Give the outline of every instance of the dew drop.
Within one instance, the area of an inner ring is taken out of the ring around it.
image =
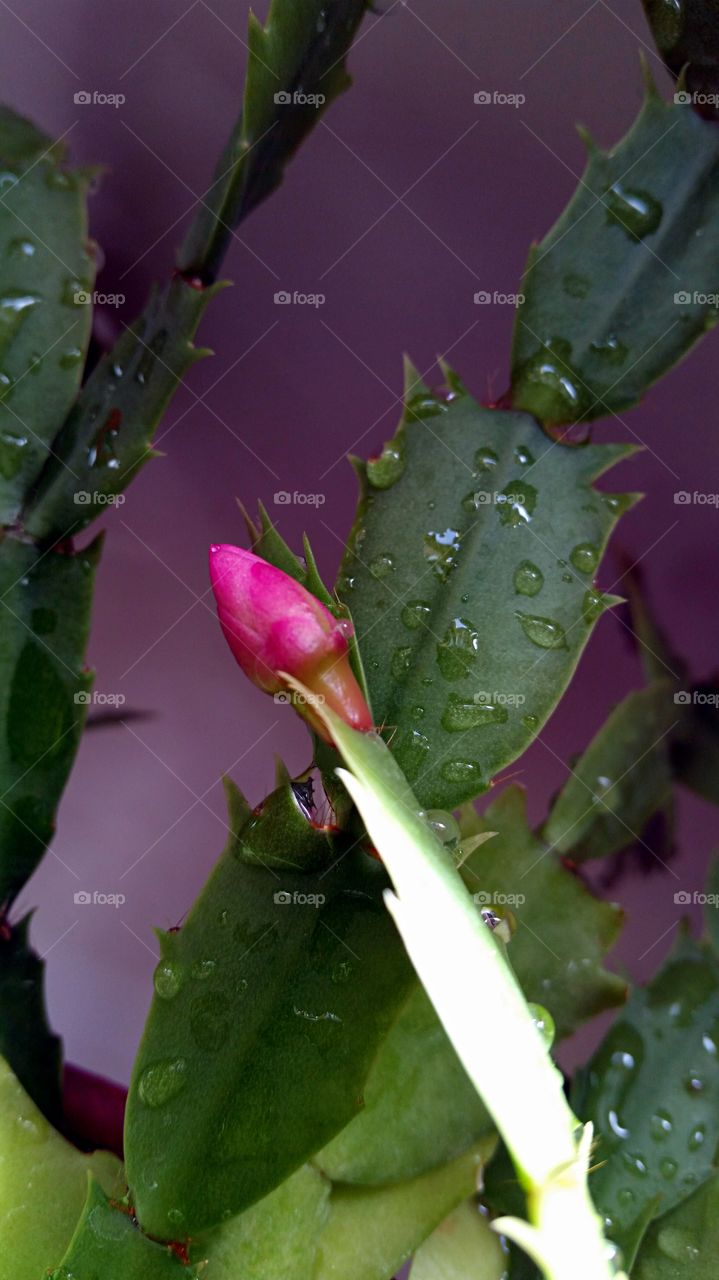
[[[623,364],[629,352],[629,348],[614,335],[611,335],[601,342],[594,342],[590,344],[590,349],[606,363],[615,366]]]
[[[216,960],[208,958],[195,961],[191,968],[191,977],[200,981],[204,981],[213,975],[216,969]]]
[[[18,433],[2,430],[0,434],[0,475],[7,480],[11,480],[22,467],[24,452],[28,445],[28,437]]]
[[[403,646],[396,649],[392,656],[390,667],[392,676],[397,680],[401,680],[407,675],[411,668],[412,650],[412,646]]]
[[[400,766],[410,780],[415,778],[425,764],[430,751],[430,740],[418,730],[414,729],[404,734],[395,748],[395,753]]]
[[[537,489],[525,480],[516,480],[509,483],[501,492],[496,495],[496,507],[502,525],[515,527],[529,523],[536,506],[537,496]]]
[[[465,732],[472,729],[488,725],[506,723],[508,716],[506,707],[483,701],[478,698],[465,698],[455,694],[450,694],[441,719],[442,727],[449,732]]]
[[[599,553],[597,549],[593,544],[587,543],[581,543],[574,547],[570,554],[570,560],[575,569],[583,573],[592,573],[596,569],[599,558]]]
[[[577,273],[570,272],[565,274],[562,281],[563,289],[568,296],[578,299],[582,299],[586,298],[591,289],[591,282],[589,278]]]
[[[437,809],[431,809],[420,814],[443,845],[451,846],[457,844],[461,837],[459,825],[451,813]]]
[[[19,258],[29,258],[34,256],[36,251],[36,246],[31,240],[24,238],[19,238],[10,242],[7,251],[8,256]]]
[[[47,168],[45,175],[45,182],[48,187],[52,189],[65,191],[74,189],[74,180],[71,175],[64,171],[56,168],[53,165]]]
[[[477,761],[463,759],[455,759],[444,762],[441,769],[441,776],[446,782],[469,785],[475,785],[481,783],[481,767]]]
[[[422,600],[416,600],[408,602],[402,609],[401,614],[402,623],[410,630],[417,630],[423,627],[426,627],[431,613],[431,608],[430,604]]]
[[[676,1175],[678,1166],[676,1161],[669,1158],[665,1158],[660,1163],[660,1171],[663,1178],[668,1181],[673,1180]]]
[[[662,1253],[673,1261],[680,1263],[694,1262],[700,1257],[700,1251],[694,1243],[693,1238],[687,1231],[672,1227],[665,1227],[659,1231],[658,1244]]]
[[[517,446],[514,451],[514,456],[517,463],[524,466],[534,464],[534,458],[529,449],[524,446]]]
[[[607,191],[604,202],[607,212],[607,222],[620,227],[632,240],[640,241],[647,235],[656,231],[660,224],[663,212],[661,203],[646,191],[625,187],[620,183],[616,183]]]
[[[154,974],[154,988],[157,995],[162,999],[172,999],[178,994],[182,986],[183,976],[181,967],[170,961],[163,961],[157,967]]]
[[[83,350],[79,347],[70,347],[60,357],[59,363],[61,368],[72,368],[82,362],[83,356]]]
[[[483,446],[476,451],[474,457],[474,468],[476,472],[481,474],[491,472],[496,466],[499,460],[498,455],[495,450],[487,446]]]
[[[544,649],[563,649],[567,648],[565,631],[559,623],[545,617],[529,615],[516,612],[515,616],[517,617],[527,638],[535,645]]]
[[[400,441],[394,441],[385,445],[379,457],[369,459],[367,463],[367,476],[371,485],[377,489],[384,490],[391,488],[401,477],[405,468],[406,462],[404,444]]]
[[[186,1087],[187,1081],[186,1075],[187,1065],[185,1059],[180,1059],[162,1061],[146,1068],[141,1075],[139,1085],[139,1097],[150,1108],[159,1108],[176,1096]]]
[[[572,346],[565,339],[553,337],[543,344],[542,348],[526,361],[520,372],[522,391],[531,390],[532,401],[536,411],[541,411],[542,418],[548,421],[576,421],[587,405],[588,393],[571,366]]]
[[[607,608],[607,603],[606,598],[601,592],[591,589],[584,594],[582,605],[582,613],[584,618],[587,622],[591,622],[597,619]]]
[[[449,681],[459,680],[467,676],[476,660],[479,644],[479,635],[472,622],[462,617],[456,617],[449,626],[442,641],[437,644],[437,662],[442,676]]]
[[[531,597],[537,595],[544,585],[544,575],[537,565],[528,560],[524,560],[516,568],[513,577],[515,593]]]
[[[395,568],[395,564],[393,556],[389,553],[385,552],[377,556],[370,562],[369,567],[370,572],[375,579],[383,579],[393,572]]]
[[[442,581],[446,581],[455,567],[460,549],[460,535],[458,531],[451,529],[447,529],[441,532],[429,531],[424,537],[424,556],[438,578]]]
[[[701,1148],[704,1143],[706,1135],[706,1130],[704,1125],[697,1125],[690,1133],[688,1144],[689,1151],[695,1151]]]
[[[409,418],[428,418],[438,416],[446,412],[448,407],[445,402],[430,393],[420,392],[406,400],[405,408],[405,416]]]
[[[531,714],[527,714],[522,717],[522,723],[524,727],[531,731],[537,728],[539,722],[537,716]]]
[[[671,1117],[665,1110],[659,1110],[650,1118],[650,1134],[653,1140],[659,1142],[665,1141],[671,1133],[673,1126]]]

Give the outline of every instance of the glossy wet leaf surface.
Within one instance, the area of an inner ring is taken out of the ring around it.
[[[552,807],[543,831],[547,843],[577,861],[606,856],[628,846],[638,839],[650,818],[670,804],[672,793],[672,772],[670,764],[670,748],[672,733],[680,724],[682,708],[674,703],[674,685],[663,680],[643,690],[633,692],[617,706],[572,770]]]
[[[93,1181],[89,1189],[81,1221],[60,1266],[50,1272],[48,1280],[200,1280],[200,1270],[185,1264],[177,1254],[168,1248],[147,1238],[140,1232],[130,1216],[109,1202],[101,1187]]]
[[[504,790],[482,818],[466,811],[461,824],[465,835],[490,830],[498,834],[471,854],[462,869],[465,881],[483,906],[500,912],[509,910],[516,919],[516,929],[508,948],[509,958],[527,999],[548,1008],[554,1019],[558,1036],[565,1036],[591,1016],[624,1000],[626,983],[603,967],[603,957],[617,939],[623,916],[617,907],[594,897],[581,881],[563,866],[557,853],[548,849],[527,825],[524,791],[513,785]]]
[[[180,267],[188,274],[211,279],[215,276],[235,226],[280,184],[285,167],[295,150],[316,125],[324,109],[351,83],[345,67],[346,55],[357,28],[368,6],[364,0],[272,0],[264,28],[253,13],[250,18],[248,41],[249,53],[242,114],[218,162],[215,179],[180,253]]]
[[[98,543],[75,555],[55,552],[43,553],[7,535],[0,544],[0,808],[0,901],[14,897],[37,865],[54,830],[55,811],[75,756],[90,694],[91,675],[84,667],[93,580],[100,549]]]
[[[10,524],[17,517],[24,495],[37,478],[56,435],[78,391],[91,328],[95,265],[87,241],[86,198],[90,175],[63,167],[63,146],[54,144],[30,123],[4,107],[0,111],[0,524]]]
[[[29,945],[30,916],[11,928],[6,925],[0,936],[0,1057],[4,1058],[30,1097],[43,1114],[55,1123],[59,1122],[62,1110],[61,1085],[61,1042],[48,1025],[44,988],[45,963]]]
[[[521,754],[550,715],[567,684],[595,622],[610,602],[593,585],[603,547],[628,498],[596,493],[591,480],[631,451],[624,446],[553,446],[535,422],[525,415],[482,409],[455,383],[449,400],[432,396],[409,370],[406,414],[389,449],[402,459],[401,474],[376,470],[381,463],[358,465],[362,489],[360,507],[338,583],[339,596],[349,605],[356,628],[375,716],[422,805],[450,809],[485,790],[494,775]]]
[[[651,1225],[642,1243],[632,1275],[634,1280],[715,1280],[719,1255],[719,1179],[715,1175],[680,1205],[659,1219]]]
[[[424,990],[418,986],[411,994],[378,1053],[365,1086],[363,1109],[316,1158],[316,1163],[329,1176],[338,1181],[356,1184],[375,1185],[413,1177],[457,1157],[481,1137],[491,1132],[494,1125],[459,1060]]]
[[[625,1011],[611,1029],[594,1057],[575,1082],[573,1104],[578,1117],[595,1122],[597,1167],[592,1175],[592,1195],[599,1210],[613,1222],[608,1231],[630,1263],[646,1224],[644,1218],[662,1215],[687,1198],[712,1174],[719,1133],[719,963],[711,949],[683,936],[663,967],[646,989],[636,988]]]
[[[526,300],[517,313],[512,361],[512,402],[546,422],[558,424],[586,421],[630,406],[716,322],[719,310],[719,137],[712,125],[698,118],[690,106],[666,104],[651,87],[635,125],[610,153],[590,145],[587,166],[569,205],[546,237],[532,249],[522,285]]]
[[[82,1211],[86,1196],[88,1172],[99,1179],[109,1194],[122,1195],[123,1183],[120,1161],[108,1153],[98,1152],[91,1156],[82,1155],[54,1130],[32,1102],[5,1062],[0,1059],[0,1280],[38,1280],[61,1261]]]
[[[389,1280],[417,1248],[454,1207],[475,1191],[482,1161],[492,1148],[489,1144],[478,1148],[443,1167],[412,1180],[381,1188],[353,1188],[335,1187],[330,1203],[329,1219],[319,1239],[319,1253],[315,1280]]]
[[[38,492],[30,499],[24,515],[25,529],[36,538],[44,539],[75,534],[99,514],[105,513],[113,496],[122,493],[139,469],[153,456],[152,441],[157,425],[185,373],[205,352],[193,346],[192,339],[213,291],[194,288],[177,277],[164,290],[154,293],[142,314],[123,332],[109,353],[95,367],[53,446],[53,455],[41,476]]]
[[[226,851],[181,931],[161,937],[162,958],[155,977],[156,994],[135,1067],[128,1106],[126,1156],[133,1201],[145,1230],[164,1239],[197,1234],[260,1200],[326,1143],[362,1107],[362,1091],[372,1060],[413,983],[411,968],[381,897],[388,880],[379,864],[362,853],[338,849],[328,871],[280,871],[249,861],[243,834],[231,836]],[[246,810],[231,792],[231,827],[236,834],[248,820]],[[202,1179],[195,1175],[200,1153],[204,1161]]]

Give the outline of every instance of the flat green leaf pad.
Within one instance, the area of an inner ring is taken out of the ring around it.
[[[99,556],[99,542],[79,554],[44,553],[7,535],[0,545],[0,804],[0,903],[13,898],[36,867],[54,830],[54,814],[75,756],[89,698],[91,675],[83,669],[94,575]]]
[[[527,823],[525,795],[521,787],[507,787],[480,819],[475,813],[465,813],[462,825],[464,835],[493,830],[497,834],[472,853],[462,869],[466,883],[475,894],[478,905],[501,912],[511,911],[518,925],[507,952],[526,998],[548,1008],[555,1022],[558,1037],[568,1035],[584,1021],[606,1008],[622,1003],[626,994],[626,983],[603,967],[601,960],[617,939],[623,915],[615,905],[596,899],[582,882],[562,865],[560,858],[532,833]]]
[[[200,1280],[201,1271],[185,1263],[180,1252],[148,1239],[140,1231],[130,1215],[111,1203],[97,1183],[91,1182],[82,1218],[61,1265],[49,1273],[48,1280],[155,1280]]]
[[[683,1203],[651,1225],[641,1246],[632,1274],[634,1280],[715,1280],[719,1247],[719,1177],[713,1177]]]
[[[518,309],[512,359],[512,403],[548,423],[561,424],[586,421],[630,407],[715,323],[719,314],[719,136],[713,126],[699,118],[689,105],[667,105],[650,85],[640,116],[624,139],[609,153],[590,145],[587,166],[574,196],[554,227],[531,252],[521,289],[527,301]]]
[[[719,1135],[719,965],[711,949],[683,937],[663,968],[646,989],[635,989],[625,1011],[577,1081],[573,1105],[578,1117],[595,1122],[597,1167],[591,1178],[592,1196],[599,1210],[612,1221],[607,1233],[623,1248],[629,1266],[648,1219],[664,1213],[683,1201],[712,1174]]]
[[[337,589],[354,618],[375,716],[422,805],[450,809],[485,790],[493,777],[525,750],[552,712],[568,682],[596,619],[611,602],[594,587],[594,576],[610,532],[631,498],[595,492],[591,481],[631,450],[624,446],[553,446],[534,420],[523,414],[483,409],[453,381],[449,399],[419,390],[410,370],[411,393],[397,434],[380,459],[359,466],[362,498]]]
[[[9,524],[16,520],[24,494],[37,477],[79,388],[91,326],[95,266],[87,240],[86,198],[89,176],[62,167],[62,150],[23,119],[5,108],[0,109],[0,523]]]
[[[155,977],[156,995],[136,1064],[128,1105],[126,1155],[132,1199],[144,1229],[161,1240],[194,1235],[251,1206],[291,1174],[357,1114],[370,1064],[410,989],[414,976],[381,896],[388,882],[382,866],[364,854],[340,848],[326,871],[277,870],[257,863],[243,846],[246,812],[231,792],[231,837],[226,851],[181,931],[162,936],[162,958]]]
[[[660,681],[643,690],[634,691],[616,707],[575,766],[553,805],[543,832],[546,841],[560,852],[570,854],[576,861],[609,855],[631,844],[640,836],[648,819],[671,803],[672,785],[669,752],[671,731],[679,724],[682,708],[674,703],[671,681]]]

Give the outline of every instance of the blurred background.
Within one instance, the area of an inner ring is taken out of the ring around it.
[[[148,1005],[157,948],[152,929],[180,923],[225,843],[221,774],[229,771],[254,804],[272,785],[275,752],[296,772],[308,762],[308,736],[290,712],[253,689],[236,668],[215,621],[206,570],[208,543],[245,539],[235,498],[264,501],[291,545],[307,530],[326,578],[333,579],[353,512],[356,482],[344,455],[374,453],[397,426],[405,350],[430,382],[439,380],[434,358],[444,353],[476,397],[487,400],[506,390],[513,312],[509,306],[475,306],[476,290],[516,292],[530,241],[543,236],[573,192],[584,158],[574,122],[583,122],[603,146],[619,140],[640,107],[642,47],[665,94],[671,86],[653,49],[638,0],[441,0],[379,0],[383,12],[368,16],[349,61],[356,84],[330,111],[293,163],[279,192],[239,229],[224,270],[233,283],[211,307],[199,340],[216,351],[180,388],[157,437],[165,458],[149,465],[128,491],[126,504],[109,514],[90,648],[98,690],[151,717],[87,734],[61,809],[57,841],[18,905],[37,908],[32,937],[47,958],[50,1013],[71,1060],[126,1082]],[[91,207],[91,231],[107,256],[97,289],[126,299],[97,318],[105,341],[135,317],[153,280],[167,275],[190,213],[210,183],[216,157],[237,113],[244,73],[247,7],[243,0],[107,0],[101,10],[90,0],[0,0],[5,99],[55,136],[65,134],[74,162],[108,165]],[[602,589],[620,592],[624,558],[639,562],[661,621],[702,677],[716,664],[717,507],[674,504],[676,490],[713,489],[716,337],[710,337],[633,412],[597,425],[596,438],[641,442],[645,452],[612,473],[611,488],[645,491],[645,501],[625,518],[599,578]],[[538,820],[575,756],[641,674],[626,628],[610,615],[602,620],[562,707],[516,768]],[[677,928],[676,889],[701,887],[718,824],[716,811],[684,792],[679,799],[679,849],[669,872],[631,869],[611,891],[627,910],[628,926],[613,963],[640,978],[656,969]],[[77,906],[72,897],[82,890],[125,895],[121,908]],[[325,294],[322,307],[275,305],[279,290]],[[81,91],[126,95],[122,107],[75,104]],[[523,105],[475,105],[475,92],[524,94]],[[281,491],[318,495],[314,504],[274,504]]]

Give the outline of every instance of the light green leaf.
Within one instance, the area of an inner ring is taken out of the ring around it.
[[[653,815],[670,805],[672,794],[672,774],[669,757],[671,736],[680,723],[682,709],[674,703],[674,687],[670,681],[659,681],[642,690],[632,692],[615,708],[571,772],[553,805],[543,831],[544,840],[560,853],[570,854],[575,861],[607,856],[631,844],[640,837],[646,824]]]
[[[189,232],[179,258],[180,269],[189,276],[214,279],[235,227],[280,184],[286,164],[330,103],[351,84],[344,64],[352,40],[367,7],[367,0],[272,0],[265,27],[251,13],[248,38],[249,53],[242,114],[219,160],[214,181]]]
[[[319,1253],[315,1280],[391,1280],[394,1274],[452,1209],[476,1190],[483,1162],[491,1150],[491,1143],[486,1143],[449,1164],[410,1181],[380,1188],[335,1187],[331,1198],[329,1218],[319,1240]]]
[[[62,147],[41,134],[31,123],[4,107],[0,116],[0,524],[11,525],[17,517],[25,494],[37,479],[57,433],[78,392],[91,328],[95,265],[88,240],[86,198],[90,174],[64,168]]]
[[[413,1177],[457,1157],[494,1128],[487,1112],[465,1072],[424,990],[418,986],[413,990],[377,1054],[364,1089],[364,1108],[317,1156],[315,1162],[333,1180],[347,1183],[373,1185],[394,1182]]]
[[[416,1253],[410,1274],[410,1280],[506,1280],[507,1257],[498,1236],[491,1228],[474,1200],[462,1204],[440,1224]]]
[[[611,1006],[624,1002],[626,983],[602,967],[602,957],[615,943],[623,920],[622,912],[615,905],[596,899],[582,881],[566,869],[558,856],[531,832],[527,822],[525,793],[519,786],[506,787],[481,819],[473,810],[464,810],[461,824],[464,835],[490,830],[498,834],[480,847],[463,863],[462,874],[482,905],[510,910],[517,920],[517,928],[508,949],[509,958],[527,999],[547,1007],[555,1020],[558,1038],[568,1035],[584,1021]]]
[[[452,373],[450,398],[433,397],[409,369],[407,401],[399,431],[380,459],[358,467],[362,497],[337,590],[352,611],[369,685],[375,723],[384,726],[393,751],[422,805],[449,809],[479,793],[529,745],[555,707],[572,674],[597,617],[614,601],[594,589],[594,575],[610,532],[631,498],[595,492],[591,481],[632,450],[624,446],[554,446],[527,415],[483,409],[460,389]]]
[[[330,1184],[315,1170],[308,1166],[303,1166],[270,1194],[242,1214],[216,1229],[204,1240],[193,1242],[189,1249],[191,1259],[210,1280],[314,1280],[319,1235],[329,1215]]]
[[[701,120],[689,106],[666,104],[649,83],[643,108],[627,136],[608,153],[588,142],[588,164],[569,205],[544,240],[531,251],[521,290],[526,300],[517,313],[512,360],[512,404],[547,423],[560,424],[586,421],[630,407],[716,322],[719,309],[719,137],[711,124]]]
[[[62,1259],[81,1213],[86,1196],[88,1172],[92,1172],[109,1194],[121,1195],[124,1187],[121,1166],[116,1157],[104,1152],[84,1156],[51,1128],[4,1061],[0,1060],[0,1280],[38,1280]]]

